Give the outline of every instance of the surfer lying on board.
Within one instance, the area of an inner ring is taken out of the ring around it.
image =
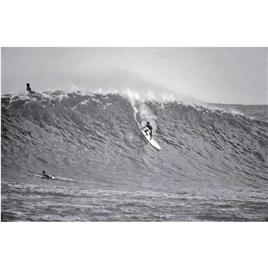
[[[32,91],[32,90],[29,83],[26,83],[26,90],[27,90],[29,94],[33,94],[36,92]]]
[[[42,175],[44,179],[53,179],[53,176],[51,175],[46,174],[46,172],[44,171],[42,171]]]
[[[141,130],[146,129],[144,131],[146,134],[147,136],[149,131],[150,139],[152,139],[152,131],[153,129],[151,125],[150,126],[150,122],[147,122],[145,126],[141,128]]]

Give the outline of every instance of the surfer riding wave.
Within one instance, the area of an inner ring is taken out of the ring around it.
[[[149,131],[150,139],[152,139],[152,134],[153,128],[150,124],[150,122],[147,122],[145,126],[141,128],[141,130],[146,129],[144,131],[146,134],[147,136]]]

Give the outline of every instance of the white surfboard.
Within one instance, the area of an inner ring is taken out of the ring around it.
[[[73,180],[68,178],[62,177],[57,176],[49,175],[51,177],[45,177],[41,174],[33,174],[36,176],[42,179],[51,180],[55,180],[69,182],[76,182]]]
[[[43,176],[43,174],[33,174],[36,176],[42,178],[40,179],[54,180],[56,179],[55,176],[51,175],[48,176],[50,177]]]
[[[35,92],[33,93],[28,93],[26,94],[30,97],[37,98],[42,98],[43,97],[41,93]]]
[[[151,140],[150,134],[149,136],[149,131],[147,132],[148,134],[146,134],[145,130],[147,130],[147,128],[146,128],[142,130],[141,131],[145,137],[152,146],[158,150],[162,150],[161,149],[160,145],[152,138]]]

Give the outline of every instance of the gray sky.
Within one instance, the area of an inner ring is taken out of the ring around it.
[[[13,92],[17,93],[25,91],[25,82],[31,83],[32,89],[38,91],[59,89],[64,90],[75,88],[81,89],[114,88],[121,90],[128,88],[143,92],[149,89],[155,92],[171,92],[177,95],[189,96],[195,99],[207,102],[224,103],[259,104],[267,104],[267,48],[2,48],[2,82],[1,86],[2,94]]]

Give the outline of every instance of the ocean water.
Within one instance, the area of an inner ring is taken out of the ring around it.
[[[268,221],[268,178],[267,174],[268,116],[268,105],[251,106],[247,105],[192,104],[175,101],[158,101],[133,99],[116,94],[98,94],[77,92],[67,93],[56,91],[31,96],[23,95],[3,95],[1,101],[2,115],[1,150],[1,221]],[[150,121],[154,129],[154,137],[161,147],[161,151],[155,150],[144,138],[139,129],[146,121]],[[42,170],[55,176],[55,180],[46,180],[39,177]]]

